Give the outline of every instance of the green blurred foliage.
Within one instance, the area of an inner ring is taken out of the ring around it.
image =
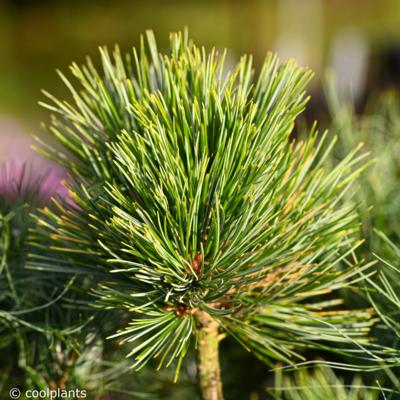
[[[274,50],[277,36],[291,29],[291,24],[284,24],[278,16],[280,6],[292,0],[184,0],[155,0],[141,1],[115,0],[111,2],[89,0],[84,2],[73,0],[67,2],[23,0],[2,0],[0,7],[0,114],[12,114],[29,127],[36,129],[42,117],[41,111],[35,105],[40,96],[40,89],[44,88],[57,95],[63,93],[61,84],[54,71],[57,67],[65,71],[71,60],[82,63],[86,54],[97,56],[97,46],[119,44],[124,51],[138,44],[140,34],[149,27],[155,31],[161,48],[167,44],[169,32],[188,27],[192,38],[205,46],[228,47],[233,54],[252,53],[255,57],[256,65],[260,65],[267,50]],[[330,42],[335,33],[347,26],[355,26],[362,29],[373,48],[378,48],[397,39],[400,32],[400,3],[396,0],[307,0],[303,2],[305,13],[311,2],[321,10],[320,21],[307,20],[307,25],[322,24],[322,48],[315,49],[326,62]],[[309,44],[312,49],[314,38],[310,36]],[[310,65],[316,70],[322,65]]]

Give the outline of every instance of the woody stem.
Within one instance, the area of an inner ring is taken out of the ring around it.
[[[195,313],[195,317],[199,327],[198,332],[197,362],[198,368],[198,377],[201,394],[203,400],[223,400],[221,374],[219,360],[219,343],[220,339],[218,323],[206,312],[200,310]]]

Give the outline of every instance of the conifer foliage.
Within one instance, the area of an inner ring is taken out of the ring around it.
[[[281,63],[274,55],[268,53],[259,75],[255,75],[251,57],[244,56],[231,72],[224,67],[225,53],[199,48],[184,33],[172,34],[168,54],[159,53],[152,33],[148,32],[138,51],[123,57],[117,47],[111,56],[105,47],[101,49],[102,68],[100,73],[89,59],[83,67],[72,63],[71,69],[76,85],[60,74],[71,93],[74,101],[62,101],[45,92],[49,101],[44,105],[54,114],[48,128],[58,143],[54,148],[41,142],[41,151],[69,170],[70,201],[57,204],[57,213],[44,208],[39,219],[40,226],[32,239],[38,249],[45,243],[57,259],[55,264],[52,255],[33,254],[30,264],[34,268],[84,275],[95,282],[93,304],[97,307],[126,311],[125,327],[116,326],[113,338],[118,339],[136,369],[155,359],[157,368],[175,363],[177,372],[189,349],[197,347],[200,384],[204,399],[222,399],[217,345],[224,335],[230,335],[268,364],[278,361],[293,363],[303,360],[304,349],[315,348],[343,352],[363,349],[369,328],[375,320],[370,309],[346,310],[337,290],[356,283],[367,267],[358,262],[351,263],[348,256],[359,244],[356,233],[358,226],[357,208],[347,195],[362,167],[363,155],[356,149],[332,170],[324,168],[324,160],[331,147],[313,129],[304,142],[291,137],[296,117],[304,110],[307,100],[305,89],[313,73],[291,61]]]
[[[84,328],[87,324],[87,317],[93,318],[93,312],[86,314],[79,309],[79,296],[82,300],[88,295],[71,295],[70,291],[74,277],[26,269],[25,266],[29,247],[28,240],[29,229],[34,229],[35,223],[33,215],[38,208],[49,202],[50,194],[54,192],[56,179],[50,174],[38,175],[28,166],[10,162],[0,166],[0,360],[0,398],[7,398],[10,384],[23,390],[58,386],[62,387],[68,383],[77,385],[77,376],[74,363],[78,355],[77,347],[79,343],[81,354],[85,352],[89,336],[93,331]],[[61,298],[66,302],[68,297],[70,307],[62,307]]]

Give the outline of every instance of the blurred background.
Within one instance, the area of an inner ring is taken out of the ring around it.
[[[140,34],[150,27],[155,31],[161,49],[167,45],[169,32],[188,27],[191,37],[199,44],[229,49],[229,61],[233,64],[242,53],[253,53],[256,67],[260,65],[267,50],[277,51],[281,58],[295,58],[300,64],[309,66],[317,72],[311,90],[313,96],[310,111],[313,118],[323,114],[323,98],[320,86],[328,70],[333,70],[337,77],[337,90],[352,99],[358,107],[362,107],[368,94],[400,84],[400,76],[397,72],[400,66],[400,0],[184,0],[150,0],[144,1],[112,0],[61,1],[41,0],[0,0],[0,162],[10,158],[21,160],[35,158],[34,163],[43,163],[29,148],[32,133],[40,134],[40,121],[46,118],[46,114],[36,103],[42,98],[40,90],[45,89],[58,96],[66,96],[67,92],[55,72],[56,67],[66,72],[71,61],[84,62],[85,55],[89,55],[96,61],[98,57],[97,46],[118,44],[126,51],[138,44]]]

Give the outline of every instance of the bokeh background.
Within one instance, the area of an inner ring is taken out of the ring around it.
[[[320,85],[328,70],[333,70],[337,77],[338,90],[350,96],[360,108],[369,93],[400,84],[400,0],[186,0],[149,0],[145,1],[123,0],[76,0],[62,1],[40,0],[0,0],[0,162],[11,158],[18,161],[26,159],[42,169],[43,161],[30,150],[31,134],[40,134],[40,121],[47,119],[46,113],[36,103],[42,98],[40,90],[45,89],[58,96],[67,96],[66,90],[55,72],[56,67],[66,72],[71,61],[84,62],[86,54],[98,60],[98,46],[118,44],[125,51],[138,44],[141,32],[151,27],[155,32],[161,49],[167,44],[169,32],[187,27],[193,39],[207,47],[229,48],[229,62],[234,63],[242,53],[252,53],[258,67],[268,50],[277,51],[281,58],[295,58],[300,64],[309,66],[317,72],[311,90],[313,97],[310,110],[313,117],[322,114],[324,103]]]

